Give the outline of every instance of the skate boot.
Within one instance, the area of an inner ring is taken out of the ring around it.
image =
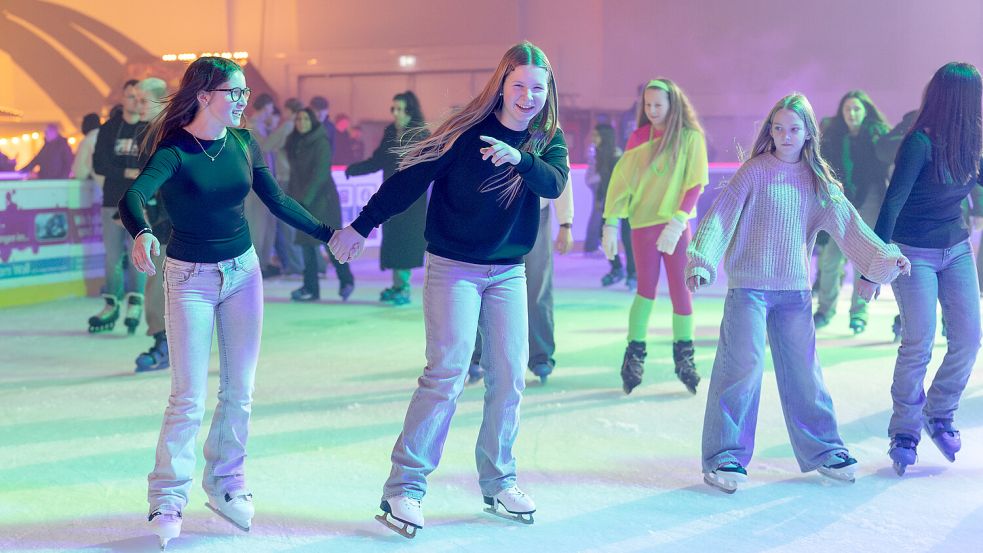
[[[483,368],[477,362],[472,362],[469,366],[467,384],[471,385],[480,382],[483,378],[485,373]]]
[[[899,343],[902,338],[902,326],[901,319],[900,315],[895,315],[892,325],[892,331],[894,335],[894,342]]]
[[[893,463],[893,467],[898,476],[903,476],[906,470],[907,466],[915,464],[917,460],[917,449],[918,440],[914,437],[908,434],[899,433],[892,438],[888,453]]]
[[[829,325],[832,315],[831,313],[825,313],[817,311],[813,316],[814,326],[817,329],[819,329]]]
[[[347,301],[354,291],[355,285],[353,281],[348,283],[344,283],[339,286],[339,290],[338,294],[342,301]]]
[[[115,324],[119,317],[120,309],[118,301],[116,297],[110,294],[103,294],[102,298],[106,301],[103,309],[97,314],[89,318],[88,322],[89,326],[88,331],[91,333],[97,333],[114,330]]]
[[[254,515],[254,508],[252,500],[252,494],[244,490],[236,490],[233,495],[228,492],[221,496],[214,496],[208,493],[208,500],[206,506],[225,520],[244,531],[248,532],[251,527],[251,521]]]
[[[131,292],[126,294],[125,298],[125,312],[124,323],[127,328],[128,335],[134,335],[138,326],[139,326],[143,311],[144,295],[139,293]]]
[[[621,370],[621,375],[623,382],[623,388],[626,394],[630,394],[634,388],[638,386],[642,381],[642,376],[644,372],[644,362],[646,355],[646,346],[645,342],[637,341],[630,341],[626,349]]]
[[[484,511],[504,518],[526,524],[534,524],[533,514],[536,509],[534,501],[515,486],[512,486],[491,497],[484,496],[484,502],[487,506]],[[498,512],[499,505],[503,508],[505,513]]]
[[[541,384],[546,384],[548,377],[553,371],[553,367],[547,363],[539,363],[530,368],[531,372],[541,380]]]
[[[396,289],[395,287],[390,287],[383,290],[380,294],[379,301],[383,303],[387,303],[392,301],[394,293]]]
[[[675,372],[678,378],[686,387],[690,393],[696,394],[698,385],[701,379],[696,370],[694,355],[693,340],[688,341],[678,341],[673,343],[673,357],[675,365]]]
[[[303,286],[291,292],[291,300],[297,302],[315,302],[320,300],[319,294],[316,294]]]
[[[704,482],[709,485],[722,491],[728,494],[732,494],[736,492],[740,485],[747,481],[747,473],[745,468],[739,463],[735,461],[731,461],[721,464],[714,470],[708,473],[704,473]]]
[[[822,465],[817,469],[820,474],[834,480],[849,483],[854,483],[857,461],[844,451],[840,451],[830,456],[826,463]]]
[[[170,505],[161,505],[154,509],[148,516],[148,521],[152,532],[159,537],[160,547],[161,551],[165,550],[167,544],[169,540],[176,538],[180,535],[182,523],[182,515],[180,510]]]
[[[167,369],[169,366],[169,350],[165,332],[162,331],[154,335],[154,343],[148,351],[140,354],[135,360],[136,366],[135,371],[136,373]]]
[[[601,282],[602,286],[607,287],[612,285],[625,279],[625,272],[623,268],[619,266],[620,267],[612,267],[609,272],[602,277]]]
[[[961,441],[960,432],[952,427],[952,419],[933,418],[924,420],[924,426],[926,431],[929,435],[936,446],[949,462],[955,462],[955,455],[961,448]]]
[[[385,514],[376,515],[375,519],[398,534],[410,539],[414,538],[418,529],[423,529],[424,523],[421,501],[405,496],[398,496],[381,502],[380,507]]]
[[[854,314],[850,319],[849,326],[855,336],[864,332],[867,324],[867,321],[863,318]]]
[[[397,306],[407,305],[407,304],[411,303],[410,288],[409,286],[406,286],[394,289],[391,301],[392,305]]]

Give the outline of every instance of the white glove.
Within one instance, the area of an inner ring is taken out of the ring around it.
[[[608,259],[612,260],[618,255],[618,228],[612,225],[605,224],[602,229],[602,249]]]
[[[686,221],[683,221],[673,217],[664,227],[657,241],[656,247],[660,252],[671,255],[675,250],[678,242],[687,225]]]

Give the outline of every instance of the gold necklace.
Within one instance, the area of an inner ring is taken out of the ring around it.
[[[194,134],[189,132],[198,144],[202,150],[205,155],[209,158],[211,162],[214,162],[217,157],[221,154],[227,141],[228,131],[223,138],[222,145],[217,153],[213,156],[208,153],[205,148],[200,141]]]

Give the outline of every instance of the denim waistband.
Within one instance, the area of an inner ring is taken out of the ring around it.
[[[204,262],[192,262],[176,259],[168,256],[165,261],[166,264],[176,268],[190,268],[194,274],[202,272],[200,271],[213,269],[220,270],[225,269],[238,270],[243,268],[251,257],[255,257],[256,255],[254,246],[250,246],[250,248],[238,256],[225,260],[212,263]]]

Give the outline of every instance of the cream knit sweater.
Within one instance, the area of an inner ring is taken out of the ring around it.
[[[716,269],[723,256],[729,287],[771,290],[810,290],[810,260],[817,233],[821,230],[828,232],[846,256],[869,280],[887,284],[899,275],[897,261],[901,254],[897,246],[885,244],[862,220],[855,209],[839,190],[834,190],[832,199],[824,207],[816,196],[813,173],[805,162],[786,164],[769,153],[747,160],[721,191],[709,211],[705,214],[687,251],[688,261],[686,276],[700,276],[713,284],[717,275]]]

